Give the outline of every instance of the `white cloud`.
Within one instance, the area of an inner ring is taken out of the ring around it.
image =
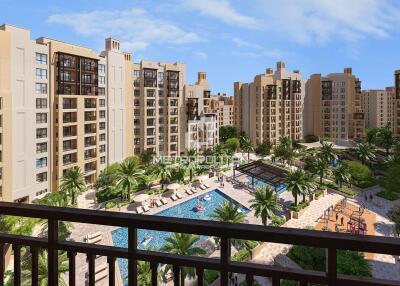
[[[197,11],[202,15],[212,17],[217,19],[227,24],[251,29],[257,29],[258,25],[257,21],[253,18],[249,16],[244,15],[235,10],[232,6],[228,0],[184,0],[180,3],[183,7]]]
[[[279,1],[269,0],[257,0],[254,4],[254,9],[265,30],[302,44],[324,44],[334,39],[339,39],[354,45],[361,39],[368,36],[381,37],[388,37],[395,24],[400,23],[400,9],[392,5],[390,1],[386,0],[305,0],[301,1],[295,0],[283,0]]]
[[[208,58],[208,55],[206,53],[202,52],[196,52],[195,55],[199,58],[204,60]]]
[[[86,36],[99,35],[104,37],[111,36],[120,39],[124,48],[129,49],[141,50],[145,49],[151,44],[169,44],[178,45],[205,41],[200,36],[193,32],[185,31],[173,23],[169,21],[151,17],[144,9],[134,9],[128,10],[117,10],[111,11],[107,10],[76,13],[65,13],[52,15],[48,18],[48,22],[66,25],[72,28],[79,34]]]
[[[249,48],[258,49],[262,49],[262,46],[255,44],[249,42],[237,37],[233,37],[235,38],[232,38],[232,42],[236,44],[237,47],[242,48]]]
[[[232,52],[232,55],[237,57],[254,58],[265,58],[280,59],[284,57],[284,56],[288,54],[278,49],[272,49],[270,50],[265,50],[253,52],[251,51],[236,51]]]

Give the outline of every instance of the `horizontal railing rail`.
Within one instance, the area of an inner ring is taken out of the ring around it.
[[[400,256],[400,239],[392,237],[379,237],[364,235],[354,235],[339,233],[279,227],[267,227],[258,225],[234,224],[212,221],[183,219],[177,218],[90,210],[82,209],[53,207],[0,202],[0,215],[7,215],[45,219],[48,223],[48,238],[31,237],[8,234],[0,234],[0,285],[4,285],[5,255],[6,245],[12,245],[14,253],[14,285],[21,286],[21,247],[28,247],[32,254],[32,286],[38,285],[38,249],[44,249],[48,251],[48,261],[49,285],[58,285],[58,251],[64,251],[68,253],[69,263],[69,285],[75,285],[75,258],[77,253],[87,254],[88,268],[88,285],[95,285],[95,256],[106,256],[109,266],[109,285],[115,285],[115,264],[116,258],[128,259],[128,286],[137,285],[137,261],[146,261],[150,262],[152,273],[152,285],[157,285],[157,273],[159,265],[168,264],[173,266],[173,275],[174,285],[180,285],[179,273],[182,266],[195,268],[199,285],[203,285],[203,275],[205,269],[220,271],[220,279],[221,285],[228,285],[228,279],[229,273],[240,273],[246,276],[247,285],[252,285],[255,276],[259,276],[271,278],[273,286],[280,285],[281,278],[298,281],[301,286],[313,283],[328,285],[349,285],[353,286],[362,285],[400,285],[400,281],[394,281],[337,274],[337,250],[342,249],[394,255]],[[327,255],[326,272],[280,268],[276,266],[246,262],[235,262],[230,260],[231,239],[238,239],[309,246],[325,248]],[[162,252],[138,250],[137,245],[137,229],[143,229],[221,237],[220,258],[176,255]],[[62,241],[58,239],[58,221],[94,224],[128,228],[128,248],[123,248],[105,245],[93,244],[71,241]]]

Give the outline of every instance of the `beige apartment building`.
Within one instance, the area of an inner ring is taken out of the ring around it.
[[[321,137],[326,137],[340,144],[344,144],[356,139],[362,139],[365,134],[365,119],[363,109],[361,102],[361,81],[353,74],[351,68],[345,68],[343,73],[333,73],[323,77],[319,74],[313,74],[307,82],[306,87],[306,94],[304,116],[304,135],[312,134]]]
[[[363,90],[361,100],[365,117],[365,128],[379,128],[384,126],[389,122],[394,131],[394,121],[395,91],[395,87],[388,87],[384,90]]]
[[[182,149],[186,150],[191,149],[195,149],[198,151],[203,151],[211,147],[219,142],[219,131],[218,114],[211,108],[212,102],[210,88],[207,79],[207,74],[204,72],[199,72],[197,82],[193,85],[185,85],[184,90],[184,96],[185,102],[183,107],[184,109],[182,134],[185,134],[181,143]]]
[[[268,141],[275,143],[283,136],[287,136],[293,140],[299,140],[303,139],[302,120],[303,104],[305,88],[305,81],[298,71],[288,72],[285,67],[285,63],[278,61],[275,73],[272,68],[268,68],[265,73],[255,76],[254,81],[249,83],[234,82],[234,91],[235,125],[239,132],[243,131],[248,135],[255,145],[264,141]]]
[[[227,96],[226,94],[222,94],[218,93],[217,95],[213,96],[212,95],[211,105],[211,109],[218,113],[219,123],[219,127],[226,126],[234,126],[234,100],[232,96]]]
[[[394,109],[394,115],[393,113],[394,119],[394,134],[398,136],[400,136],[400,70],[396,70],[395,73],[395,80],[394,78],[395,87],[394,85],[395,90]]]

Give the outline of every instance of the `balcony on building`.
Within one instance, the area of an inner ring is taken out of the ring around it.
[[[85,111],[85,121],[96,121],[96,112],[94,111]]]
[[[65,124],[76,123],[77,121],[77,112],[63,112],[63,124]]]
[[[91,149],[89,150],[85,150],[84,152],[84,156],[85,160],[87,160],[96,159],[97,155],[96,149]]]
[[[96,136],[93,136],[89,137],[85,137],[84,140],[84,144],[85,148],[89,148],[96,147]]]
[[[72,151],[76,151],[77,147],[77,139],[71,139],[69,140],[64,140],[63,143],[63,148],[62,146],[63,153],[68,153]]]
[[[77,107],[77,99],[75,98],[63,98],[63,109],[76,109]]]
[[[85,124],[84,128],[85,130],[85,136],[90,135],[92,135],[96,133],[97,131],[97,127],[96,123],[92,123],[90,124]]]
[[[77,126],[66,126],[68,127],[63,127],[63,136],[64,138],[73,137],[77,136]]]
[[[68,154],[63,155],[63,165],[64,167],[67,166],[77,163],[77,153],[75,152],[76,153]]]
[[[96,172],[96,162],[89,162],[91,163],[86,163],[84,166],[84,171],[85,175],[88,175],[92,174]]]
[[[97,100],[92,98],[88,99],[90,98],[86,98],[84,102],[84,104],[85,108],[90,109],[95,109],[97,106]]]

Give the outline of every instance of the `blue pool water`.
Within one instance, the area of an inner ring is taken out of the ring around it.
[[[183,218],[206,220],[212,220],[209,216],[210,214],[214,213],[215,209],[226,201],[232,200],[235,204],[240,204],[233,200],[217,189],[216,189],[205,194],[209,196],[210,200],[205,200],[201,199],[202,196],[195,197],[187,201],[155,214],[159,216]],[[153,248],[158,249],[164,246],[165,238],[171,236],[171,233],[167,232],[154,231],[150,230],[138,230],[138,249],[144,249]],[[114,246],[126,248],[128,247],[128,233],[127,228],[120,228],[112,232],[112,238]],[[127,260],[123,259],[118,259],[121,275],[125,281],[127,273]],[[199,212],[193,211],[199,203],[200,201],[204,207],[204,211]],[[241,210],[246,213],[250,211],[241,205]],[[149,236],[153,237],[148,243],[144,243]],[[203,236],[200,240],[206,240],[207,236]]]
[[[261,188],[267,185],[275,189],[275,187],[272,185],[264,182],[255,178],[254,179],[254,188]],[[276,192],[278,195],[286,191],[286,185],[284,184],[280,184],[276,189]],[[252,179],[251,176],[246,176],[247,179],[251,186],[252,183]]]

